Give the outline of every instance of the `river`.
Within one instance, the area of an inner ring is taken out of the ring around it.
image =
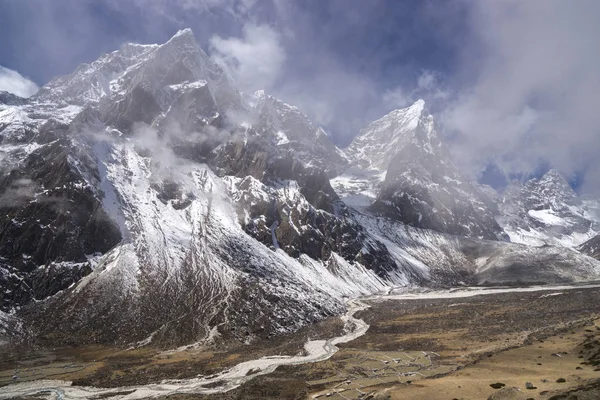
[[[600,286],[596,285],[511,287],[507,288],[485,288],[479,287],[442,290],[429,290],[393,291],[389,294],[370,296],[359,299],[350,299],[347,303],[347,311],[341,318],[345,326],[344,335],[326,340],[310,340],[305,345],[305,356],[272,356],[244,362],[222,372],[208,377],[200,376],[195,378],[178,380],[166,380],[159,383],[113,388],[103,388],[79,386],[72,386],[71,382],[58,380],[42,380],[18,383],[0,388],[0,399],[9,399],[14,397],[46,394],[49,399],[69,400],[84,399],[101,396],[105,398],[129,400],[151,398],[175,394],[206,394],[224,392],[237,388],[245,382],[257,376],[272,373],[278,366],[309,363],[326,360],[338,351],[336,344],[349,342],[365,334],[370,327],[366,322],[354,317],[355,313],[369,307],[364,301],[409,300],[440,298],[462,298],[483,295],[514,292],[557,291]]]

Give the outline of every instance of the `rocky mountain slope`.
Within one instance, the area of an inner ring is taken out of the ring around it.
[[[31,99],[0,96],[0,276],[2,321],[10,321],[54,342],[94,342],[173,346],[197,341],[212,342],[220,338],[250,341],[292,331],[343,310],[343,299],[406,285],[444,285],[579,281],[600,278],[600,262],[575,251],[554,247],[539,248],[508,243],[494,216],[496,209],[481,188],[468,182],[454,166],[422,101],[392,113],[368,126],[345,153],[333,144],[325,132],[294,107],[260,91],[251,97],[238,92],[232,79],[199,48],[191,31],[184,29],[163,45],[127,45],[48,83]]]
[[[592,257],[600,260],[600,235],[598,235],[593,238],[580,245],[578,248],[579,251]]]

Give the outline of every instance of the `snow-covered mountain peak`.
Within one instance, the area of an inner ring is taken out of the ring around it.
[[[184,29],[177,33],[165,43],[145,45],[130,43],[123,44],[119,49],[104,55],[90,64],[82,64],[71,74],[55,78],[41,88],[35,98],[41,102],[53,102],[60,101],[78,105],[118,100],[125,97],[135,90],[142,90],[156,101],[160,103],[160,92],[165,86],[201,80],[208,81],[216,92],[224,86],[233,86],[221,67],[214,63],[200,47],[190,29]]]
[[[400,109],[396,109],[382,118],[392,118],[397,119],[398,122],[406,124],[410,121],[414,124],[418,123],[419,118],[423,115],[424,111],[427,114],[425,106],[425,102],[423,99],[419,99],[408,107]]]
[[[537,185],[539,187],[544,189],[542,190],[547,190],[559,193],[564,196],[568,196],[572,198],[578,197],[568,182],[560,172],[555,169],[552,169],[547,172],[538,180]]]
[[[258,109],[259,111],[265,108],[268,108],[268,111],[281,114],[289,114],[293,113],[299,118],[306,119],[308,122],[308,117],[305,115],[295,106],[290,105],[275,97],[268,94],[266,94],[264,90],[259,90],[254,93],[253,100],[252,104],[254,108]]]
[[[550,208],[558,210],[570,205],[577,205],[581,203],[580,199],[561,173],[554,169],[552,169],[538,179],[533,179],[525,183],[524,188],[527,197],[536,197],[538,201],[537,208]]]
[[[558,170],[553,168],[549,170],[542,176],[541,180],[562,180],[566,182],[566,181],[564,177]]]
[[[208,60],[209,59],[208,55],[204,52],[196,40],[193,31],[189,28],[180,30],[174,35],[166,42],[158,47],[162,49],[175,49],[180,52],[196,52],[204,58]]]
[[[191,28],[185,28],[180,30],[175,34],[173,36],[171,39],[172,40],[174,39],[183,37],[184,38],[190,38],[195,41],[195,38],[193,32]]]
[[[368,125],[354,140],[348,149],[347,154],[353,158],[361,167],[369,169],[386,170],[392,158],[408,145],[414,145],[433,155],[442,145],[436,133],[433,118],[427,111],[423,100],[418,100],[409,107],[395,110]]]
[[[395,110],[368,125],[352,143],[347,150],[348,157],[361,168],[347,171],[343,177],[331,181],[341,198],[361,210],[367,209],[374,214],[388,217],[408,225],[459,235],[492,239],[504,238],[503,233],[488,205],[493,203],[492,197],[470,183],[460,172],[452,161],[450,154],[438,136],[433,116],[427,111],[424,100],[419,100],[407,108]]]
[[[530,180],[524,183],[514,182],[509,185],[503,194],[500,206],[501,210],[501,215],[498,220],[513,242],[539,246],[547,244],[569,247],[575,247],[597,234],[598,217],[594,211],[594,202],[587,204],[582,201],[559,171],[552,169],[539,178]]]
[[[307,167],[316,167],[326,171],[330,175],[341,172],[348,164],[345,154],[333,144],[323,129],[315,124],[303,113],[297,107],[284,102],[266,93],[262,89],[255,92],[249,102],[257,117],[257,127],[262,137],[270,140],[272,144],[276,146],[279,152],[286,151],[290,152]]]

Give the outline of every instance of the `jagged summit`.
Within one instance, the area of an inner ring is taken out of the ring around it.
[[[514,182],[509,185],[503,194],[500,205],[501,213],[498,220],[513,242],[539,246],[547,244],[574,248],[595,235],[598,229],[597,225],[598,217],[593,210],[593,201],[589,205],[582,201],[561,173],[555,169],[551,169],[539,178],[531,179],[525,183],[519,182]]]
[[[171,37],[168,41],[158,47],[167,48],[174,48],[178,51],[184,51],[197,52],[204,58],[209,59],[208,55],[204,51],[198,43],[193,32],[189,27],[184,29],[180,30]]]
[[[565,180],[566,183],[566,181],[563,175],[556,169],[553,168],[549,170],[542,176],[542,180],[547,179],[554,179]]]
[[[364,168],[371,169],[386,170],[392,158],[405,147],[411,143],[427,151],[432,152],[434,147],[439,147],[439,140],[436,134],[432,116],[426,111],[424,100],[417,100],[414,104],[406,108],[395,110],[368,125],[353,141],[346,151],[349,157]]]
[[[175,38],[181,37],[185,37],[192,38],[195,42],[195,37],[193,32],[191,28],[185,28],[180,30],[176,33],[173,36],[170,40],[172,40]]]
[[[393,110],[382,118],[390,117],[388,118],[396,118],[400,124],[410,120],[416,121],[424,112],[428,115],[428,113],[426,110],[426,102],[422,99],[418,99],[411,105],[405,108]]]
[[[131,43],[124,44],[120,49],[104,55],[90,64],[82,64],[71,74],[53,79],[47,84],[43,86],[35,97],[41,102],[58,101],[81,105],[105,101],[119,101],[136,88],[145,92],[145,97],[152,97],[155,103],[159,103],[163,86],[195,81],[202,79],[207,80],[217,96],[228,97],[232,93],[224,94],[219,92],[232,92],[232,88],[223,88],[227,86],[232,86],[223,70],[209,58],[196,41],[192,31],[187,29],[180,31],[164,44],[158,45],[143,45]]]
[[[347,151],[350,159],[364,169],[385,172],[385,178],[379,186],[371,190],[377,192],[376,198],[369,207],[372,212],[396,219],[412,226],[430,229],[452,234],[491,239],[503,238],[502,230],[497,224],[490,209],[486,205],[488,201],[486,195],[471,183],[461,174],[452,161],[450,154],[439,137],[433,116],[427,111],[424,100],[418,100],[409,107],[393,111],[368,125],[351,144]]]
[[[564,205],[561,203],[572,205],[580,203],[579,199],[577,195],[563,175],[557,169],[552,169],[547,172],[537,181],[531,181],[530,185],[532,189],[541,191],[541,196],[548,199],[549,205],[558,208]]]
[[[535,202],[531,204],[534,209],[551,209],[557,211],[565,208],[569,206],[573,206],[581,204],[579,197],[561,173],[555,169],[551,169],[538,179],[532,179],[526,182],[522,187],[526,197]]]
[[[250,101],[259,121],[260,133],[263,137],[270,137],[271,142],[278,148],[277,152],[288,151],[293,152],[295,157],[302,161],[305,166],[312,168],[318,168],[326,171],[328,175],[335,175],[342,171],[348,164],[345,154],[336,147],[322,128],[316,125],[303,113],[296,107],[267,94],[262,89],[254,94]]]

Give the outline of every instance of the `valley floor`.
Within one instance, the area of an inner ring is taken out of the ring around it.
[[[367,333],[350,342],[336,345],[341,349],[329,359],[311,363],[280,366],[273,372],[246,381],[239,387],[224,393],[206,395],[173,393],[162,398],[219,400],[248,399],[294,399],[309,398],[332,399],[558,399],[595,399],[600,397],[600,287],[581,286],[568,288],[516,288],[508,290],[466,290],[436,291],[375,297],[362,300],[371,306],[353,315],[370,325]],[[0,384],[8,384],[16,374],[21,384],[35,386],[37,382],[26,383],[28,379],[50,379],[73,380],[75,385],[118,388],[105,395],[100,394],[81,398],[141,398],[142,392],[135,393],[131,387],[167,379],[190,378],[199,374],[210,374],[265,355],[284,354],[297,355],[307,338],[315,339],[319,331],[322,338],[338,336],[342,327],[339,319],[333,319],[291,337],[281,338],[276,343],[239,347],[222,352],[193,349],[167,353],[141,349],[125,351],[116,349],[94,348],[48,351],[31,354],[15,354],[0,361]],[[32,390],[14,398],[41,398]],[[59,397],[58,392],[44,392],[42,396]],[[503,385],[499,390],[491,387],[495,382]],[[527,381],[536,389],[526,389]],[[7,394],[14,385],[4,388]],[[161,394],[147,392],[154,397]],[[248,376],[259,373],[248,371]],[[569,390],[579,391],[568,395]]]

